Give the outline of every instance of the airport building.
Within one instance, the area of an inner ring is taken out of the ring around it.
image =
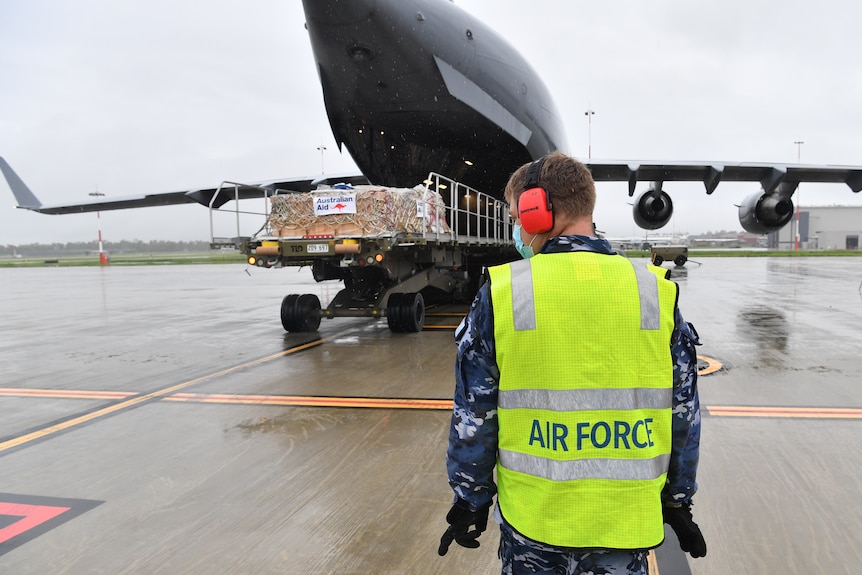
[[[860,238],[862,238],[862,206],[824,206],[822,207],[800,207],[798,220],[799,238],[799,249],[816,250],[860,250]],[[793,250],[796,244],[797,218],[795,213],[790,223],[780,230],[768,234],[768,249]]]

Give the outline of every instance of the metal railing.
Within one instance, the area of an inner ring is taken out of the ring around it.
[[[423,183],[429,192],[440,195],[443,205],[438,201],[423,201],[422,215],[429,223],[430,230],[421,234],[427,239],[473,243],[486,243],[503,244],[512,242],[512,222],[505,202],[432,171]],[[240,239],[272,235],[269,218],[271,208],[270,197],[277,195],[295,193],[306,193],[224,181],[216,190],[209,203],[210,235],[212,246],[238,244]],[[214,213],[227,211],[236,215],[236,235],[231,238],[215,236]],[[264,223],[252,234],[242,235],[240,215],[264,216]],[[252,211],[240,209],[240,200],[248,200],[256,198],[258,192],[263,200],[263,211]],[[219,207],[234,199],[234,207],[230,210],[223,210]],[[401,235],[401,231],[395,231],[395,235]]]
[[[445,219],[451,231],[450,239],[470,241],[470,237],[482,240],[490,240],[496,243],[507,243],[512,241],[512,222],[508,212],[508,205],[501,200],[439,174],[431,171],[424,183],[429,190],[440,194],[445,204]],[[435,204],[426,208],[435,212],[435,218],[439,220],[439,205]],[[445,235],[438,232],[437,236]]]
[[[216,246],[233,244],[238,246],[239,240],[245,237],[253,237],[268,229],[269,223],[270,202],[269,198],[280,193],[287,193],[283,190],[275,190],[265,187],[228,181],[224,181],[218,187],[209,202],[209,217],[211,245]],[[236,234],[232,237],[219,237],[215,235],[214,213],[226,211],[214,206],[221,205],[234,199],[234,209],[230,210],[236,217]],[[256,211],[240,210],[240,199],[254,199],[240,194],[240,190],[245,191],[253,190],[259,192],[264,204],[262,212]],[[264,224],[255,233],[244,236],[241,231],[241,215],[263,216]],[[225,199],[223,194],[230,194],[229,198]]]

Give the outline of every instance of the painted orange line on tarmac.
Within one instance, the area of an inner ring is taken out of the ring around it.
[[[302,396],[175,393],[183,388],[291,353],[298,350],[307,348],[309,344],[300,347],[237,366],[152,393],[139,396],[130,392],[112,392],[7,388],[0,388],[0,396],[53,398],[60,399],[114,399],[135,396],[131,399],[63,423],[0,444],[0,451],[134,405],[156,398],[166,401],[197,403],[248,404],[290,406],[434,410],[452,410],[453,400],[443,399]],[[703,408],[709,416],[728,417],[814,418],[819,419],[862,419],[862,408],[773,407],[751,406],[704,406]]]
[[[121,399],[132,396],[138,395],[134,392],[104,391],[72,390],[28,389],[21,388],[0,388],[0,396],[21,397],[29,397],[85,399]]]
[[[648,575],[660,575],[660,574],[657,562],[657,558],[654,550],[650,549],[648,553],[647,563],[648,567]]]
[[[313,341],[268,356],[210,374],[153,392],[133,397],[98,410],[16,437],[0,443],[0,452],[19,446],[94,420],[154,399],[158,399],[199,383],[271,361],[278,358],[319,345],[341,335],[341,334]]]
[[[177,393],[162,399],[169,401],[234,404],[249,404],[272,405],[326,407],[343,407],[368,408],[442,410],[452,410],[453,400],[400,398],[336,397],[306,396],[237,395],[231,394],[207,394]]]
[[[790,418],[812,418],[835,419],[862,419],[862,409],[852,408],[815,408],[793,407],[765,407],[743,406],[706,406],[708,413],[713,416],[742,417],[767,417]]]
[[[178,393],[162,398],[167,401],[202,403],[275,405],[286,406],[339,407],[364,408],[447,410],[452,410],[453,400],[443,399],[374,398],[364,397],[283,396],[273,395],[207,394]],[[709,415],[718,416],[745,417],[850,418],[862,418],[862,409],[824,408],[797,408],[704,406]]]

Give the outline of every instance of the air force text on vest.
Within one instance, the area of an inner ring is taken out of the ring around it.
[[[541,422],[537,419],[533,420],[530,433],[529,443],[531,447],[536,446],[547,449],[569,451],[569,444],[574,442],[576,451],[591,446],[600,449],[611,447],[615,449],[643,449],[655,445],[651,438],[651,429],[652,417],[636,421],[633,425],[626,421],[600,422],[580,422],[574,425],[574,435],[570,439],[570,427],[564,424],[547,421]]]

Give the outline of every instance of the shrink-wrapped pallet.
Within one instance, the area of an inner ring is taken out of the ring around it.
[[[433,192],[422,185],[411,188],[387,188],[376,186],[357,186],[350,189],[327,188],[305,193],[280,194],[272,197],[272,209],[267,222],[274,236],[285,237],[302,237],[307,235],[359,236],[386,236],[401,232],[428,233],[450,233],[445,216],[445,205],[439,193]]]

